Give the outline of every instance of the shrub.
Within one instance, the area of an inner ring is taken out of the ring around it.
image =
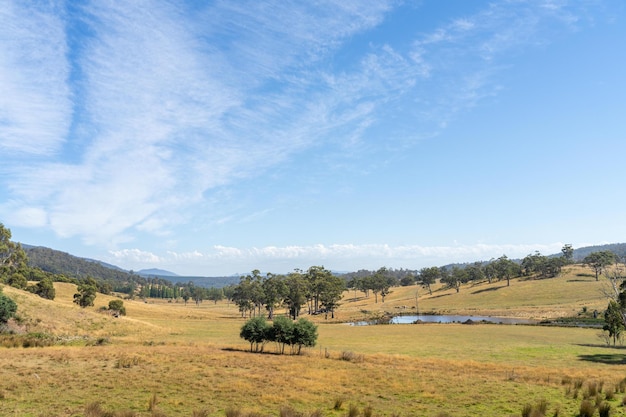
[[[105,415],[105,411],[103,410],[98,402],[92,402],[85,407],[84,416],[85,417],[104,417]]]
[[[135,356],[131,357],[124,355],[117,359],[115,364],[115,368],[130,368],[139,364],[140,360],[139,357]],[[156,395],[152,398],[156,401]]]
[[[126,310],[123,301],[120,299],[115,299],[117,300],[113,300],[109,301],[108,305],[108,309],[115,314],[126,316]]]
[[[603,402],[598,408],[600,417],[609,417],[610,415],[611,409],[611,405],[606,402]]]
[[[243,414],[239,408],[228,407],[227,409],[226,407],[225,413],[226,417],[242,417]]]
[[[341,409],[343,405],[344,399],[340,397],[339,397],[335,399],[333,409],[336,410],[341,410]]]
[[[4,295],[0,291],[0,324],[4,324],[8,322],[8,320],[15,316],[17,309],[17,304],[10,298]]]
[[[354,404],[350,404],[349,407],[347,417],[358,417],[359,415],[359,411],[358,406]]]
[[[301,417],[302,415],[303,414],[297,412],[293,407],[286,405],[288,406],[281,406],[279,413],[279,417]]]
[[[615,397],[615,389],[607,389],[605,392],[605,399],[611,401],[609,400],[613,400]]]
[[[354,352],[350,351],[343,351],[341,357],[342,360],[351,362],[360,363],[364,361],[364,356],[361,354],[355,354]]]
[[[372,417],[373,415],[373,408],[369,405],[363,409],[363,417]]]
[[[579,417],[591,417],[594,415],[595,411],[595,405],[591,402],[587,400],[583,400],[580,406]]]

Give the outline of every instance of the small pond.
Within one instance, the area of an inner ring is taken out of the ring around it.
[[[527,319],[515,318],[480,316],[458,315],[404,315],[402,316],[395,316],[390,321],[391,324],[412,324],[416,322],[429,323],[462,323],[470,321],[477,322],[488,322],[498,324],[533,324],[537,323],[536,321]],[[368,325],[373,324],[366,321],[356,322],[350,324],[352,325]]]

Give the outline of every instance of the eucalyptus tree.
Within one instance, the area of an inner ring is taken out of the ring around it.
[[[332,272],[326,269],[322,266],[311,266],[305,274],[308,283],[309,295],[308,293],[309,309],[309,313],[319,312],[320,307],[320,295],[323,290],[324,282],[329,276],[332,276]]]
[[[566,244],[561,248],[562,257],[564,260],[564,264],[569,264],[573,262],[573,258],[574,252],[573,246],[570,244]]]
[[[73,298],[75,303],[84,308],[89,306],[93,306],[97,291],[97,285],[96,281],[92,277],[88,277],[77,286],[77,293],[74,294]]]
[[[605,251],[601,251],[593,252],[586,256],[583,260],[583,264],[592,268],[595,273],[595,278],[597,282],[599,280],[599,276],[605,268],[614,263],[616,259],[615,254],[612,252],[607,250]]]
[[[287,275],[284,279],[286,290],[283,302],[288,310],[290,317],[295,320],[298,318],[302,307],[307,301],[308,287],[308,283],[301,270],[297,269]]]
[[[372,291],[375,296],[375,301],[377,304],[378,298],[378,294],[380,294],[382,302],[384,303],[385,298],[390,292],[390,288],[395,285],[397,281],[389,272],[388,268],[382,267],[376,271],[372,277]]]
[[[467,276],[467,281],[477,283],[483,281],[485,278],[485,272],[481,262],[479,261],[469,265],[465,268]]]
[[[261,284],[263,297],[263,303],[268,312],[268,319],[272,320],[274,316],[274,311],[283,301],[287,292],[287,288],[283,276],[268,273]]]
[[[214,304],[218,304],[216,303],[224,298],[224,293],[222,288],[218,288],[213,287],[206,289],[206,295],[207,299],[214,302]]]
[[[439,267],[433,266],[435,267],[429,267],[420,269],[418,279],[421,283],[421,285],[427,288],[431,296],[432,294],[432,290],[431,285],[434,285],[441,276],[441,271]]]
[[[28,260],[25,252],[20,244],[11,241],[12,235],[10,229],[6,228],[0,222],[0,281],[6,283],[11,286],[24,289],[27,285],[26,273]]]
[[[341,278],[336,276],[331,273],[325,277],[320,286],[320,291],[319,295],[320,307],[324,310],[326,319],[328,317],[328,313],[331,312],[331,318],[334,318],[335,309],[339,307],[339,302],[345,289],[345,281]]]
[[[460,292],[460,288],[463,283],[467,282],[468,278],[467,270],[465,268],[461,268],[457,266],[454,266],[451,271],[442,278],[441,282],[446,284],[449,287],[455,289],[457,293]]]
[[[507,283],[507,286],[510,286],[510,279],[517,276],[521,275],[521,268],[518,264],[511,260],[505,255],[503,255],[495,261],[494,265],[499,279],[506,279]]]

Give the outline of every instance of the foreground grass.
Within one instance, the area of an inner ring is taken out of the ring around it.
[[[212,344],[149,346],[60,347],[4,350],[0,361],[3,377],[0,386],[0,414],[19,416],[79,416],[86,405],[98,400],[108,410],[131,410],[143,416],[151,415],[148,402],[156,395],[159,410],[167,416],[190,416],[193,410],[205,410],[212,415],[224,415],[226,408],[234,407],[267,415],[276,415],[280,407],[287,404],[301,411],[319,410],[327,416],[344,416],[350,403],[362,408],[369,406],[379,415],[437,415],[443,411],[452,416],[501,415],[519,415],[524,405],[546,400],[551,409],[560,409],[560,415],[576,415],[583,393],[576,398],[566,392],[577,379],[584,382],[602,381],[605,390],[613,390],[624,376],[623,366],[607,363],[607,357],[623,358],[623,350],[573,345],[562,360],[551,359],[546,365],[533,360],[544,352],[552,353],[543,344],[523,339],[521,347],[495,348],[473,359],[450,335],[461,325],[434,325],[422,327],[439,327],[456,347],[447,349],[449,357],[354,352],[349,362],[345,351],[314,349],[304,356],[287,356],[250,354],[234,346],[226,349]],[[473,339],[490,334],[495,326],[475,326]],[[620,405],[623,393],[612,402],[618,415],[624,414]],[[387,329],[396,337],[395,325],[383,328],[382,337],[389,336]],[[507,358],[517,350],[517,364],[507,364]],[[516,336],[533,336],[532,327]],[[343,400],[343,409],[334,410],[337,400]],[[412,335],[406,335],[400,342],[408,345]],[[574,333],[571,340],[575,341],[584,335]],[[356,339],[362,334],[351,334]],[[525,366],[524,359],[532,360]]]
[[[602,400],[611,392],[612,416],[626,415],[620,385],[625,376],[626,350],[604,346],[593,329],[490,325],[433,324],[356,327],[312,317],[320,323],[318,345],[301,356],[258,355],[246,352],[248,345],[237,336],[243,322],[235,307],[226,303],[193,305],[155,301],[125,301],[128,317],[115,318],[98,312],[98,308],[114,298],[98,295],[95,308],[82,309],[72,303],[75,286],[56,283],[57,299],[50,301],[5,286],[4,292],[16,299],[24,328],[56,335],[65,345],[41,348],[0,350],[0,415],[26,417],[83,416],[88,405],[98,401],[104,410],[133,412],[138,416],[191,416],[194,410],[213,416],[224,416],[229,409],[275,416],[285,404],[305,414],[317,410],[326,417],[354,416],[351,408],[363,415],[370,406],[374,416],[520,416],[525,406],[547,402],[547,415],[575,416],[585,395],[597,401],[589,392],[591,386],[602,386]],[[436,287],[432,295],[416,287],[396,288],[383,305],[348,292],[338,313],[339,320],[359,319],[373,312],[408,310],[415,304],[415,292],[419,290],[418,308],[423,311],[544,318],[578,314],[582,309],[602,309],[606,303],[600,283],[583,270],[573,269],[560,278],[532,282],[516,280],[508,288],[499,283],[463,287],[459,293]]]

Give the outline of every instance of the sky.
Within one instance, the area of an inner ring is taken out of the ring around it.
[[[558,253],[565,243],[576,247],[626,241],[626,46],[626,4],[621,0],[530,0],[224,1],[3,0],[0,9],[0,222],[12,231],[13,240],[99,260],[131,270],[161,268],[181,275],[212,276],[265,272],[284,273],[318,264],[339,272],[385,267],[414,269],[495,258]]]

